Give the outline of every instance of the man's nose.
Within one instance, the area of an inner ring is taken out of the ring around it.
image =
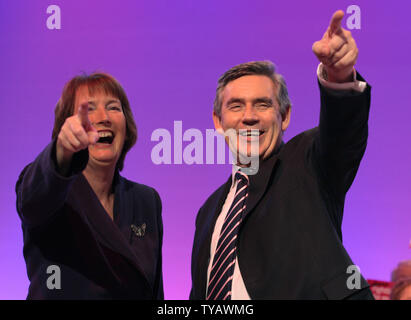
[[[259,122],[259,119],[255,109],[252,105],[246,105],[244,112],[242,121],[243,123],[248,125],[252,125]]]

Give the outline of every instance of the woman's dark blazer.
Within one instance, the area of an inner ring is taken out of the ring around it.
[[[74,155],[68,177],[60,175],[56,169],[55,148],[56,142],[52,141],[34,161],[24,168],[16,184],[17,210],[22,222],[24,242],[23,252],[27,267],[27,272],[30,283],[27,299],[163,299],[162,264],[162,238],[163,234],[160,197],[154,189],[144,185],[132,182],[122,177],[116,172],[113,183],[115,196],[113,221],[109,216],[82,173],[88,162],[88,151],[84,150]]]

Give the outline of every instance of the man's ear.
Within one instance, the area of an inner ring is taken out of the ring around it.
[[[282,131],[284,132],[288,127],[290,122],[291,112],[291,105],[288,105],[285,112],[282,116]]]
[[[221,121],[221,116],[217,115],[217,114],[214,110],[213,112],[213,120],[216,131],[220,133],[221,135],[223,132]]]

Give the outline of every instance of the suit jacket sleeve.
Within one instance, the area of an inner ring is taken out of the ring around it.
[[[162,212],[162,205],[160,197],[158,193],[154,189],[154,193],[156,201],[157,213],[157,217],[159,232],[159,239],[160,243],[158,255],[157,272],[155,273],[159,276],[156,277],[156,282],[154,287],[155,293],[154,295],[155,299],[160,300],[164,300],[163,278],[162,269],[162,253],[163,235]]]
[[[49,220],[63,205],[73,182],[86,166],[88,161],[88,150],[84,150],[74,154],[68,176],[63,176],[57,172],[56,149],[56,140],[53,140],[37,157],[35,160],[24,168],[20,175],[15,188],[17,198],[16,203],[17,210],[22,221],[29,228],[40,226]]]
[[[194,292],[194,286],[195,276],[194,274],[195,270],[194,265],[196,265],[196,261],[194,261],[194,251],[196,248],[196,238],[194,238],[193,243],[192,253],[191,260],[191,272],[192,284],[189,295],[189,300],[195,300],[196,298]],[[201,210],[201,208],[196,215],[195,228],[195,233],[194,237],[196,237],[197,231],[197,221],[198,221]]]
[[[319,178],[323,186],[330,196],[334,198],[337,202],[343,203],[345,196],[353,181],[366,148],[368,133],[368,120],[370,104],[370,94],[371,88],[368,84],[364,92],[347,91],[342,94],[338,92],[333,92],[325,88],[320,85],[321,105],[319,133],[314,142],[314,148],[313,157]],[[364,81],[364,79],[358,74],[358,79]]]
[[[200,247],[199,230],[199,226],[203,221],[203,205],[199,210],[196,217],[195,224],[195,232],[192,251],[191,262],[191,270],[192,286],[189,295],[189,300],[200,300],[204,299],[203,294],[205,297],[205,292],[201,293],[199,289],[199,282],[196,276],[196,272],[200,267],[198,266],[200,258],[200,251],[199,253]],[[199,272],[206,272],[207,269],[203,269]]]

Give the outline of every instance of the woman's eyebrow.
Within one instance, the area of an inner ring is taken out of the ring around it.
[[[110,99],[112,100],[108,100],[106,103],[106,105],[108,105],[112,103],[120,103],[120,100],[116,99]]]

